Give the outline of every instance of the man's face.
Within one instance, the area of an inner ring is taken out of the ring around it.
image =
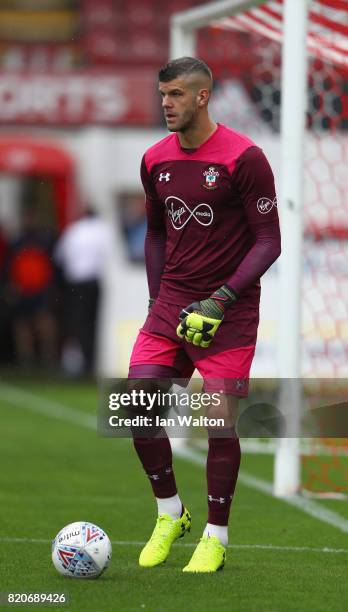
[[[179,77],[169,82],[159,82],[159,90],[162,97],[162,105],[167,126],[169,131],[174,132],[184,132],[195,125],[198,109],[199,92],[196,83],[188,77]]]

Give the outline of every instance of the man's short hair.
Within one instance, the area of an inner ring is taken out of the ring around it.
[[[213,81],[212,72],[206,63],[201,59],[189,57],[183,57],[176,59],[169,62],[160,69],[158,76],[160,82],[168,82],[173,80],[180,76],[188,76],[195,73],[202,73],[212,81]]]

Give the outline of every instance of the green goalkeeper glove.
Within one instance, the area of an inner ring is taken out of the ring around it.
[[[217,330],[223,319],[226,308],[236,301],[236,297],[229,287],[223,285],[209,298],[198,302],[194,302],[182,310],[179,316],[180,322],[177,328],[177,335],[188,342],[192,342],[196,346],[208,348]]]
[[[148,304],[148,313],[149,313],[156,300],[153,298],[149,297]]]

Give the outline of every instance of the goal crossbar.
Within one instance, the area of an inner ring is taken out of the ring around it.
[[[196,30],[208,25],[213,21],[228,16],[232,16],[242,11],[248,10],[257,6],[265,2],[265,0],[220,0],[173,14],[170,21],[170,58],[187,55],[191,56],[195,54],[195,36]]]
[[[195,29],[203,27],[211,23],[211,21],[228,16],[232,16],[239,12],[247,10],[265,2],[265,0],[217,0],[217,1],[183,11],[178,12],[173,15],[171,19],[171,24],[181,26],[190,29]]]

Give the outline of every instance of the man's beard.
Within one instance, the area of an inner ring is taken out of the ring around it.
[[[190,129],[195,126],[196,121],[195,120],[195,111],[192,111],[187,118],[184,116],[181,120],[180,124],[175,126],[171,126],[167,124],[168,131],[173,132],[180,132],[184,133]]]

